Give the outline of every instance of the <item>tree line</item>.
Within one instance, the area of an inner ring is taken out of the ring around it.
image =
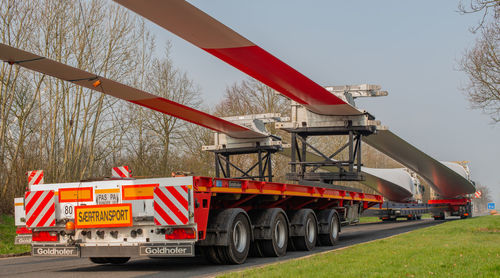
[[[201,151],[201,146],[213,143],[213,131],[67,82],[2,62],[0,66],[0,213],[12,213],[13,198],[23,196],[27,183],[26,171],[43,169],[46,183],[75,181],[110,175],[111,167],[128,164],[136,177],[167,177],[173,172],[181,170],[207,176],[214,176],[213,154]],[[228,87],[220,103],[212,109],[204,108],[200,89],[186,72],[175,66],[170,57],[170,45],[157,46],[155,37],[142,19],[116,4],[101,0],[81,1],[37,0],[29,1],[4,0],[0,4],[0,38],[1,42],[112,79],[188,106],[219,116],[264,113],[280,113],[285,117],[289,112],[289,101],[258,81],[249,78]],[[370,167],[402,167],[388,157],[365,145],[363,155],[364,165]],[[275,155],[272,162],[276,181],[285,181],[285,174],[289,169],[288,158]],[[338,136],[333,138],[314,138],[316,146],[324,152],[345,144],[346,138]],[[242,165],[253,165],[257,156],[243,155],[233,162]],[[273,129],[286,142],[290,141],[287,133]],[[372,189],[359,184],[345,183],[361,188],[370,193],[375,193]],[[348,153],[344,152],[339,155],[345,157]]]

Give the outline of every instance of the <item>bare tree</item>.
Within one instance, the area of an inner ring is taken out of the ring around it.
[[[464,56],[459,63],[460,69],[465,72],[469,82],[461,89],[466,93],[473,108],[480,109],[491,117],[496,124],[500,121],[500,0],[472,0],[467,8],[462,2],[458,9],[463,13],[483,13],[482,19],[477,26],[472,29],[472,32],[480,31],[474,46],[466,51]]]
[[[492,198],[493,198],[491,190],[486,186],[478,184],[477,186],[476,184],[476,191],[480,191],[481,193],[481,197],[479,198],[474,198],[473,201],[473,206],[480,212],[485,212],[487,208],[487,203],[492,202]]]
[[[467,93],[469,100],[474,108],[478,108],[482,110],[486,113],[496,122],[500,122],[500,22],[496,21],[481,28],[481,35],[477,40],[473,48],[466,51],[465,55],[460,64],[461,70],[465,72],[468,78],[468,84],[462,89]]]
[[[466,0],[459,3],[458,9],[461,14],[478,13],[482,13],[482,17],[476,26],[470,30],[474,33],[481,27],[485,24],[489,15],[493,14],[494,17],[498,17],[500,12],[499,8],[500,4],[500,0]]]
[[[110,167],[109,163],[111,154],[118,153],[123,146],[121,138],[124,134],[123,129],[127,124],[124,117],[115,114],[123,113],[123,105],[119,105],[118,100],[106,97],[102,94],[59,80],[3,63],[0,67],[0,196],[2,212],[10,210],[12,205],[11,198],[16,195],[21,195],[26,185],[26,178],[24,174],[27,170],[44,169],[46,174],[46,181],[59,181],[77,180],[87,176],[98,175]],[[147,32],[138,17],[118,5],[98,0],[79,3],[72,1],[44,0],[33,1],[1,1],[0,6],[0,17],[3,23],[0,27],[0,40],[4,43],[39,54],[70,65],[124,82],[133,83],[135,70],[141,58],[136,56],[139,38]]]
[[[129,116],[132,132],[140,136],[136,138],[130,138],[127,144],[131,149],[131,157],[130,164],[134,166],[135,172],[146,176],[159,175],[163,176],[168,175],[173,171],[180,170],[179,166],[183,152],[182,144],[184,139],[189,133],[190,125],[186,122],[174,117],[163,114],[146,108],[130,106]],[[175,67],[169,56],[170,48],[168,46],[165,50],[165,57],[153,59],[152,63],[144,70],[148,75],[142,87],[148,91],[154,94],[196,109],[200,106],[201,100],[199,89],[189,77],[186,73]]]

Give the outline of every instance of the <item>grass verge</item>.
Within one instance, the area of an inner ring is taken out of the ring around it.
[[[7,215],[0,215],[0,255],[11,254],[16,254],[28,252],[31,250],[29,245],[14,245],[14,239],[16,235],[16,229],[13,216]]]
[[[361,218],[360,216],[359,223],[369,223],[379,222],[383,221],[378,218],[380,217],[370,216],[362,216]]]
[[[239,272],[226,274],[220,277],[426,277],[430,276],[439,277],[500,277],[500,216],[486,216],[469,219],[452,221],[385,239],[359,245],[336,251],[314,255],[307,258],[294,260]]]

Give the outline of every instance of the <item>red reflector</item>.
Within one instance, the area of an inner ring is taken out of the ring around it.
[[[33,232],[32,237],[32,241],[40,241],[44,242],[51,241],[58,241],[58,234],[57,232],[53,232],[41,231],[39,232]]]
[[[179,229],[175,229],[169,234],[165,234],[165,239],[171,240],[178,239],[195,239],[196,237],[195,232],[193,228],[177,228]]]
[[[465,213],[464,216],[469,216],[469,214],[467,213]]]
[[[16,234],[30,234],[33,232],[25,227],[21,227],[16,229]]]

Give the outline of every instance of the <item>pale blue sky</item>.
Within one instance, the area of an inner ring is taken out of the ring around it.
[[[500,149],[497,144],[500,137],[500,125],[492,125],[489,117],[476,110],[471,110],[465,96],[459,89],[466,80],[464,74],[457,70],[457,63],[466,48],[473,44],[474,37],[467,29],[478,21],[478,15],[461,15],[457,13],[457,1],[312,1],[266,0],[243,1],[229,0],[194,0],[190,2],[268,51],[321,85],[335,85],[368,83],[379,84],[390,93],[388,97],[361,100],[357,105],[368,110],[398,135],[438,160],[470,160],[473,179],[491,188],[495,193],[496,202],[500,204]],[[213,105],[220,100],[226,87],[245,78],[244,74],[164,30],[154,26],[160,47],[167,39],[172,43],[172,58],[176,65],[189,73],[190,77],[200,86],[207,105]]]

